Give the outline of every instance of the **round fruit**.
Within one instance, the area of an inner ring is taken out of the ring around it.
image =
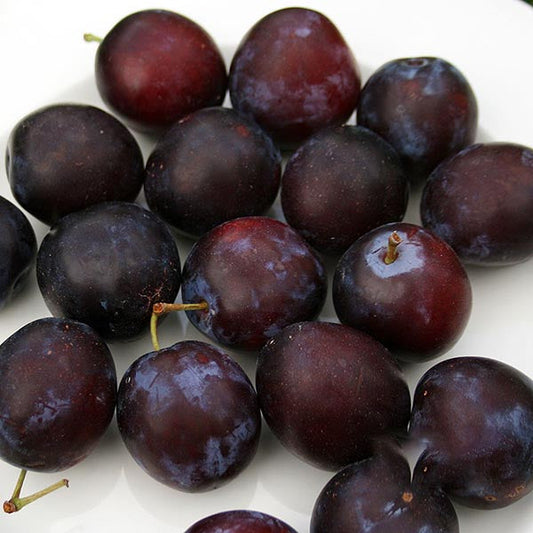
[[[334,24],[322,14],[313,10],[295,7],[282,9],[271,13],[257,22],[242,39],[233,57],[229,75],[229,92],[233,107],[258,123],[282,146],[289,147],[299,143],[313,133],[326,126],[342,124],[350,117],[357,103],[361,85],[358,67],[351,50]]]
[[[115,410],[116,394],[116,375],[114,363],[109,349],[99,336],[87,325],[72,320],[57,318],[43,318],[32,322],[21,328],[0,345],[0,443],[0,457],[7,462],[22,469],[49,472],[64,470],[83,460],[95,447],[111,422]]]
[[[219,225],[198,240],[185,261],[183,269],[182,298],[185,303],[207,302],[207,310],[187,311],[187,316],[198,329],[217,342],[240,349],[257,350],[271,337],[288,324],[316,317],[324,305],[327,283],[324,267],[315,253],[297,233],[285,223],[268,217],[243,217]]]
[[[241,216],[261,215],[273,204],[279,189],[281,169],[281,156],[271,139],[256,125],[238,114],[235,110],[221,107],[211,107],[194,112],[178,122],[159,140],[147,162],[144,190],[149,207],[171,225],[186,234],[197,237],[221,223]]]
[[[35,260],[37,249],[36,235],[27,217],[19,208],[4,197],[0,196],[0,309],[5,306],[16,293],[22,288],[28,277]]]
[[[474,142],[477,129],[478,112],[476,98],[468,81],[454,65],[438,57],[412,57],[392,60],[383,65],[370,76],[362,90],[357,110],[357,124],[367,127],[389,141],[399,154],[405,166],[408,177],[412,183],[419,183],[427,178],[430,172],[445,158]]]
[[[170,11],[150,9],[131,14],[120,21],[114,26],[99,45],[96,56],[95,67],[97,88],[104,102],[128,124],[135,129],[148,132],[159,132],[187,114],[200,108],[221,104],[225,97],[227,82],[227,72],[221,52],[209,34],[195,22],[179,14]]]
[[[6,153],[6,170],[13,195],[24,209],[46,224],[51,225],[64,215],[103,201],[133,201],[140,192],[144,178],[144,168],[143,157],[138,143],[124,125],[111,115],[93,106],[78,104],[55,104],[37,110],[23,118],[13,129],[9,138]]]
[[[508,265],[523,261],[533,256],[533,149],[512,143],[488,143],[473,145],[445,161],[434,170],[424,188],[420,206],[422,223],[452,246],[463,262],[480,265]]]
[[[407,385],[398,366],[387,349],[368,335],[341,324],[322,322],[303,322],[286,327],[266,343],[259,355],[256,374],[256,383],[261,410],[269,427],[285,447],[299,457],[321,468],[334,470],[371,455],[377,443],[383,439],[392,439],[405,434],[410,412],[410,397]]]
[[[169,230],[157,216],[136,204],[124,202],[105,202],[65,216],[55,225],[42,241],[37,257],[37,279],[44,301],[54,316],[64,316],[89,324],[107,339],[130,339],[142,333],[149,326],[153,304],[161,300],[174,302],[180,286],[180,261],[175,241]]]
[[[294,529],[284,522],[277,518],[262,512],[247,510],[231,510],[222,512],[212,515],[200,520],[187,529],[185,533],[297,533]]]
[[[347,250],[338,263],[333,278],[332,294],[335,310],[341,322],[369,333],[390,349],[395,356],[406,361],[421,362],[443,354],[455,344],[462,334],[470,316],[472,305],[472,290],[466,271],[453,250],[441,239],[429,231],[417,225],[399,222],[383,225],[362,236]]]
[[[449,496],[466,506],[484,509],[491,509],[505,507],[520,499],[533,489],[533,381],[520,371],[502,362],[483,357],[456,357],[436,364],[423,375],[415,389],[410,431],[412,437],[425,447],[416,465],[414,476],[421,483],[444,490]]]
[[[304,236],[309,243],[318,251],[330,254],[341,254],[359,237],[368,231],[387,222],[400,221],[405,214],[408,200],[408,183],[401,163],[393,148],[376,134],[365,128],[346,125],[322,130],[311,137],[295,151],[288,161],[283,174],[281,193],[281,205],[287,222]]]
[[[452,503],[441,491],[412,483],[409,463],[398,451],[382,446],[373,457],[345,467],[328,482],[319,495],[312,510],[310,533],[393,533],[397,532],[420,533],[459,533],[458,519]]]
[[[134,362],[123,376],[118,392],[117,416],[118,426],[126,447],[138,464],[153,478],[171,487],[190,492],[204,491],[216,488],[238,475],[251,461],[257,449],[261,425],[260,413],[255,390],[241,367],[224,352],[206,343],[195,341],[184,341],[167,348],[146,354]]]

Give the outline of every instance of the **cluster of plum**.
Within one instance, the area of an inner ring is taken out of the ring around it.
[[[452,500],[481,509],[507,506],[533,489],[533,381],[507,364],[483,357],[457,357],[434,364],[419,381],[412,400],[401,365],[428,361],[447,352],[461,336],[471,315],[472,289],[464,264],[511,265],[533,256],[533,149],[508,143],[475,144],[478,111],[474,93],[464,76],[451,64],[437,57],[397,58],[377,69],[363,87],[355,57],[333,23],[322,14],[305,8],[288,8],[266,15],[244,36],[227,71],[217,45],[199,25],[177,13],[155,10],[137,12],[120,21],[97,46],[96,83],[110,112],[84,104],[56,104],[32,112],[13,127],[6,150],[6,169],[13,196],[23,209],[51,228],[40,244],[22,209],[0,197],[0,304],[5,306],[35,267],[39,289],[52,315],[27,324],[0,344],[0,457],[23,471],[5,511],[14,512],[34,499],[20,495],[26,470],[56,472],[78,463],[92,451],[115,416],[127,451],[150,476],[171,487],[195,493],[216,488],[237,476],[251,461],[258,449],[262,419],[286,448],[305,461],[336,473],[316,499],[310,532],[458,532],[459,526]],[[188,528],[188,533],[223,531],[294,532],[294,528],[263,512],[236,510],[210,516]],[[158,319],[179,308],[207,340],[185,340],[161,349],[158,339]],[[108,344],[151,333],[155,350],[136,359],[119,380]],[[255,382],[223,348],[257,353]],[[421,188],[421,225],[403,222],[411,189]],[[327,262],[333,260],[331,294],[338,322],[318,321],[328,290]],[[146,164],[131,129],[156,137]],[[422,449],[412,472],[401,447],[415,441]],[[183,264],[176,242],[177,233],[195,241]],[[281,217],[265,215],[279,197]],[[222,106],[228,92],[232,107]],[[356,125],[347,123],[356,110]]]

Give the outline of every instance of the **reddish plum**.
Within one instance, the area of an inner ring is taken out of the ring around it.
[[[387,349],[367,334],[341,324],[311,321],[289,325],[268,341],[260,352],[257,364],[256,383],[260,406],[266,422],[283,445],[298,457],[321,468],[334,470],[353,462],[370,456],[379,441],[397,438],[406,433],[410,410],[410,394],[400,369]]]
[[[185,303],[207,302],[207,310],[187,311],[187,316],[198,329],[217,342],[239,349],[252,350],[260,349],[267,340],[288,324],[316,317],[324,304],[327,288],[327,282],[323,264],[312,249],[297,232],[283,222],[267,217],[255,216],[240,218],[221,224],[202,236],[195,244],[183,266],[182,298]]]
[[[334,275],[332,293],[335,310],[341,322],[368,332],[390,349],[396,357],[406,361],[419,362],[425,361],[444,353],[454,345],[463,333],[470,316],[472,305],[472,290],[468,276],[458,257],[449,245],[431,232],[417,225],[402,222],[383,225],[360,237],[345,253],[338,262]]]
[[[324,15],[313,10],[293,7],[272,12],[257,22],[242,39],[233,57],[229,75],[229,92],[234,109],[256,120],[282,147],[291,147],[301,142],[311,134],[326,126],[342,124],[350,117],[357,103],[361,85],[358,67],[352,52],[335,25]]]
[[[275,517],[262,512],[247,510],[231,510],[218,513],[207,517],[200,520],[187,529],[184,533],[297,533],[294,529],[286,523]]]

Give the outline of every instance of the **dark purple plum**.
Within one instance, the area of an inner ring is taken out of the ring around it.
[[[310,9],[293,7],[274,11],[256,22],[242,39],[233,57],[229,74],[229,94],[234,108],[258,122],[281,147],[292,147],[323,127],[342,124],[350,117],[358,101],[361,84],[358,66],[351,50],[335,25],[325,15]]]
[[[473,145],[444,161],[433,171],[424,188],[420,205],[422,224],[450,244],[464,263],[489,266],[513,264],[524,261],[533,255],[533,149],[513,143],[487,143]]]
[[[273,203],[279,190],[281,170],[281,154],[272,141],[256,124],[241,116],[234,109],[219,107],[209,107],[192,113],[175,124],[158,142],[147,161],[144,190],[148,206],[168,223],[185,234],[197,237],[221,223],[241,216],[262,215]]]
[[[156,215],[136,204],[124,202],[105,202],[65,216],[56,224],[44,238],[38,251],[36,268],[39,287],[46,304],[54,316],[63,316],[89,324],[108,340],[131,339],[143,333],[149,326],[153,304],[161,300],[172,301],[176,298],[180,285],[180,260],[175,240],[167,227]]]
[[[187,316],[198,329],[212,339],[221,344],[244,350],[258,350],[271,337],[288,324],[317,317],[324,303],[327,289],[327,282],[324,266],[313,250],[296,231],[283,222],[268,217],[254,216],[239,218],[219,225],[198,240],[186,260],[183,267],[182,298],[185,303],[207,302],[207,310],[187,311]]]
[[[227,72],[223,57],[217,45],[209,34],[195,22],[179,14],[167,10],[149,9],[130,14],[118,22],[109,32],[98,46],[95,63],[96,86],[104,102],[132,128],[149,133],[159,133],[187,114],[203,107],[222,104],[227,86]]]
[[[335,310],[341,322],[367,332],[388,347],[397,358],[411,362],[422,362],[436,357],[448,351],[460,338],[468,322],[472,307],[472,288],[466,271],[452,248],[444,241],[430,231],[414,224],[400,222],[386,224],[368,232],[357,240],[343,255],[336,266],[332,287],[332,296]]]
[[[408,183],[399,157],[388,143],[370,130],[361,127],[346,125],[325,129],[315,134],[299,147],[288,160],[283,175],[281,191],[281,203],[284,215],[288,223],[300,232],[315,249],[326,254],[341,254],[359,237],[368,231],[385,223],[400,221],[405,214],[408,200]]]
[[[194,341],[183,341],[166,348],[146,354],[135,361],[124,374],[119,387],[117,410],[118,426],[126,447],[134,459],[151,477],[171,487],[188,492],[198,492],[214,489],[234,478],[251,462],[257,450],[261,426],[261,421],[256,392],[243,370],[231,357],[221,350],[204,342]]]
[[[410,411],[410,393],[401,371],[388,350],[377,341],[365,333],[341,324],[311,321],[289,325],[268,341],[260,352],[257,363],[256,384],[260,406],[266,422],[274,434],[287,449],[302,459],[320,468],[335,470],[371,455],[378,441],[400,438],[406,434]]]
[[[112,115],[94,106],[79,104],[62,104],[43,107],[22,118],[14,127],[9,137],[6,153],[6,170],[13,195],[23,208],[45,224],[51,225],[64,215],[103,201],[133,201],[140,192],[144,178],[144,161],[139,145],[128,129]]]
[[[417,185],[423,182],[434,168],[443,160],[474,142],[477,130],[478,110],[475,95],[467,79],[456,67],[445,60],[437,57],[412,57],[395,59],[384,64],[373,73],[363,87],[357,109],[357,123],[374,131],[391,143],[400,155],[411,183]]]
[[[503,362],[488,358],[471,356],[451,358],[434,365],[420,379],[415,389],[410,430],[411,437],[425,448],[415,467],[414,477],[422,484],[441,488],[453,499],[466,506],[482,509],[492,509],[505,507],[527,495],[533,488],[533,381],[520,371]]]
[[[292,527],[274,516],[262,512],[250,510],[230,510],[211,515],[198,521],[188,528],[184,533],[298,533]]]
[[[319,495],[312,510],[310,533],[459,533],[458,519],[452,503],[441,491],[411,483],[411,473],[408,461],[398,451],[382,447],[376,454],[366,460],[349,465],[336,474],[325,486]]]
[[[35,232],[26,215],[14,204],[0,195],[0,309],[4,307],[20,290],[26,282],[35,261],[37,250],[37,244]]]
[[[66,469],[80,462],[95,448],[111,422],[115,410],[117,381],[114,363],[108,347],[96,332],[86,325],[72,320],[59,318],[42,318],[29,323],[13,334],[0,345],[0,457],[5,461],[19,468],[43,472],[54,472]]]

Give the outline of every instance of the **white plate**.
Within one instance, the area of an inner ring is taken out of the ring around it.
[[[354,50],[365,81],[373,70],[390,59],[404,56],[435,55],[451,61],[467,76],[477,94],[480,112],[479,140],[513,141],[533,147],[533,9],[520,0],[449,0],[445,2],[418,0],[311,1],[301,5],[322,11],[334,21]],[[70,480],[70,489],[63,489],[13,515],[0,515],[0,531],[65,533],[96,532],[180,532],[204,516],[226,509],[250,508],[276,515],[301,532],[308,531],[310,515],[316,496],[331,475],[304,464],[285,451],[264,427],[260,450],[253,463],[240,477],[219,490],[199,495],[179,493],[156,482],[141,471],[126,453],[114,424],[96,450],[86,461],[64,473]],[[102,106],[93,80],[93,63],[96,45],[82,41],[84,31],[103,36],[122,16],[154,5],[128,0],[74,2],[65,0],[37,1],[3,0],[0,6],[0,148],[3,152],[10,129],[23,116],[41,106],[55,102],[74,101]],[[533,377],[533,260],[512,267],[491,269],[469,269],[474,292],[474,309],[466,333],[446,357],[458,355],[482,355],[501,359]],[[294,4],[280,1],[195,1],[157,4],[178,11],[200,23],[217,40],[229,64],[233,50],[246,30],[265,13]],[[533,525],[533,494],[505,509],[491,512],[457,508],[462,533],[531,533]],[[49,315],[33,278],[25,292],[0,313],[0,342],[29,321]],[[120,376],[133,360],[151,349],[148,336],[136,342],[111,346]],[[184,338],[201,338],[182,316],[166,319],[160,330],[162,346]],[[18,474],[17,469],[0,462],[0,500],[9,498]],[[29,473],[24,490],[28,493],[54,481],[59,476]],[[412,386],[433,362],[408,369],[407,378]],[[0,171],[0,194],[12,199],[3,167]],[[413,197],[406,221],[418,222],[417,197]],[[30,217],[40,242],[48,228]],[[254,358],[239,357],[240,362],[253,376]],[[321,316],[326,320],[336,320],[330,301]],[[182,259],[190,247],[181,241]],[[145,155],[152,149],[141,139]]]

